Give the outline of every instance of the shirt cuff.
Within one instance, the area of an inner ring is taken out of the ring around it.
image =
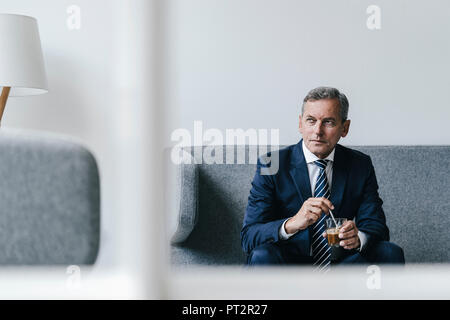
[[[297,232],[290,234],[287,233],[285,229],[285,223],[291,218],[289,218],[284,221],[279,230],[279,238],[282,240],[287,240],[292,236],[297,233]]]
[[[358,235],[360,242],[360,246],[358,250],[359,251],[361,252],[363,248],[367,241],[367,234],[361,231],[358,231]]]

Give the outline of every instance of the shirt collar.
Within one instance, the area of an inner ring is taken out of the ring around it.
[[[320,160],[317,156],[312,153],[306,146],[304,142],[304,140],[302,140],[302,146],[305,159],[307,163],[312,163],[317,160]],[[327,160],[334,161],[335,147],[332,151],[324,160]]]

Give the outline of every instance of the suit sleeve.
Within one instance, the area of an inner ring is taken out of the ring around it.
[[[276,211],[276,199],[275,192],[274,175],[261,175],[261,168],[263,166],[258,158],[257,167],[248,199],[248,203],[245,214],[243,225],[241,232],[241,244],[244,251],[248,254],[256,247],[267,242],[275,242],[279,241],[279,230],[285,219],[279,217]]]
[[[368,173],[365,180],[363,193],[362,197],[362,201],[357,213],[355,222],[359,230],[367,234],[367,245],[363,246],[366,248],[374,241],[380,240],[389,241],[389,230],[386,224],[386,218],[382,206],[383,202],[379,196],[378,191],[378,186],[374,168],[371,160],[369,157],[369,164]]]

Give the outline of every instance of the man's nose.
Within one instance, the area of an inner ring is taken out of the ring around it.
[[[320,136],[321,135],[323,134],[323,130],[322,125],[319,121],[317,121],[313,129],[314,129],[314,133]]]

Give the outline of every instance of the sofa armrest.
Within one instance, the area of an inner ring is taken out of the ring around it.
[[[180,164],[177,169],[176,204],[177,202],[177,223],[176,230],[171,239],[171,244],[181,244],[186,240],[193,230],[198,220],[198,174],[198,166],[195,164]]]
[[[97,163],[92,153],[74,139],[62,135],[33,131],[1,129],[0,136],[0,265],[47,265],[94,264],[98,254],[100,237],[100,181]]]

